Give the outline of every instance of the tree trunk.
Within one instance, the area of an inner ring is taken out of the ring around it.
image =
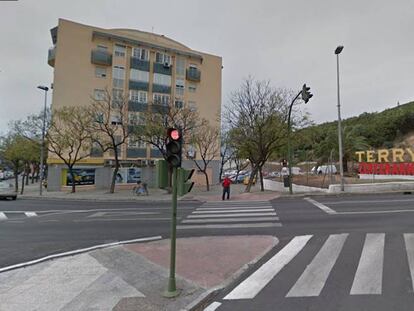
[[[25,182],[25,178],[27,183],[28,178],[28,175],[25,175],[28,173],[24,173],[22,177],[22,181],[20,194],[22,195],[24,191]]]
[[[203,172],[205,176],[206,182],[206,190],[209,191],[210,191],[209,180],[208,175],[206,170],[203,171]]]
[[[15,178],[15,192],[17,193],[19,188],[18,183],[18,173],[19,175],[18,170],[18,168],[15,168],[14,172]]]
[[[71,193],[75,193],[76,191],[75,181],[75,177],[73,171],[73,167],[69,167],[69,171],[71,178],[72,182],[72,186]],[[40,182],[42,182],[41,180]]]
[[[116,177],[119,170],[119,165],[116,160],[115,162],[115,166],[114,171],[112,177],[110,189],[109,193],[114,193],[115,189]]]
[[[347,172],[348,172],[348,164],[347,157],[345,156],[343,156],[343,169],[344,173]]]
[[[264,191],[264,184],[263,179],[262,166],[260,166],[259,169],[259,174],[261,189],[261,191]]]
[[[25,184],[28,185],[29,183],[30,167],[31,166],[27,163],[26,162],[25,169],[25,173],[26,177],[25,180]],[[23,190],[22,188],[22,192],[23,194]]]

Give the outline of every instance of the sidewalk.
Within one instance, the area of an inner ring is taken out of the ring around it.
[[[277,237],[269,236],[217,236],[213,237],[182,238],[177,240],[176,281],[180,295],[174,298],[165,298],[162,294],[167,288],[169,272],[169,262],[170,240],[165,240],[112,247],[44,262],[36,265],[0,273],[0,310],[8,311],[53,310],[76,310],[155,311],[204,310],[198,305],[216,290],[223,287],[236,278],[252,264],[258,260],[278,243]]]
[[[149,188],[149,196],[137,196],[130,190],[121,189],[112,194],[105,190],[83,190],[79,189],[74,193],[59,191],[53,192],[49,192],[45,188],[41,197],[39,194],[39,185],[36,183],[25,186],[24,195],[18,195],[19,198],[36,199],[82,200],[99,201],[171,201],[171,195],[166,190],[155,188]],[[261,192],[259,185],[252,186],[250,193],[244,193],[246,186],[241,184],[232,184],[231,191],[230,200],[270,200],[280,196],[279,192],[269,191]],[[210,186],[210,191],[207,192],[205,186],[195,186],[190,193],[178,198],[180,200],[196,200],[204,202],[207,201],[221,201],[222,189],[221,185],[216,184]]]

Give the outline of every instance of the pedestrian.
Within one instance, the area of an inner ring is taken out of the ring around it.
[[[231,180],[226,176],[223,181],[222,183],[223,189],[222,200],[225,200],[225,196],[227,192],[227,200],[229,200],[230,194],[230,190]]]

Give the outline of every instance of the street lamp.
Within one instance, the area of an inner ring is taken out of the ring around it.
[[[338,46],[335,50],[336,57],[337,59],[337,97],[338,119],[338,134],[339,156],[340,172],[341,186],[341,191],[344,191],[344,181],[343,162],[343,158],[342,137],[341,117],[340,110],[340,97],[339,76],[339,55],[342,51],[344,47],[342,46]]]
[[[44,176],[44,168],[43,164],[44,160],[44,148],[45,142],[44,144],[45,132],[46,115],[47,103],[47,93],[49,89],[48,87],[44,86],[38,86],[37,88],[42,90],[45,91],[44,109],[43,113],[42,132],[41,150],[40,159],[40,177],[39,194],[41,197],[42,193],[42,184]]]

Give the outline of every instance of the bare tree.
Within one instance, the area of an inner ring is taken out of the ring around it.
[[[220,132],[218,128],[210,125],[207,121],[204,124],[192,132],[190,143],[195,146],[196,152],[200,155],[201,160],[197,160],[195,156],[191,158],[195,164],[199,171],[200,171],[205,175],[206,183],[206,190],[209,191],[210,190],[209,181],[207,170],[208,166],[212,160],[216,158],[220,150]]]
[[[91,134],[93,143],[99,145],[103,152],[109,151],[113,154],[115,165],[111,180],[110,193],[114,193],[116,178],[120,166],[119,159],[121,155],[121,146],[126,143],[130,134],[127,115],[128,107],[128,98],[122,93],[116,93],[112,94],[106,89],[100,96],[100,98],[93,98],[91,107],[88,111],[91,119],[94,119],[91,125]]]
[[[261,190],[264,191],[262,173],[262,167],[273,153],[274,153],[286,143],[287,125],[286,127],[289,106],[293,97],[293,92],[285,89],[272,88],[269,81],[256,81],[250,77],[244,81],[239,90],[233,93],[229,104],[226,108],[225,115],[225,119],[229,125],[230,129],[229,133],[232,143],[235,147],[240,157],[243,157],[249,160],[252,166],[252,170],[246,191],[249,192],[255,177],[259,172],[260,178]]]
[[[72,183],[72,193],[76,192],[75,183],[76,185],[73,169],[74,165],[90,155],[91,137],[90,125],[92,122],[89,115],[83,107],[64,107],[54,111],[54,115],[46,135],[48,142],[48,150],[62,160],[68,168]]]

